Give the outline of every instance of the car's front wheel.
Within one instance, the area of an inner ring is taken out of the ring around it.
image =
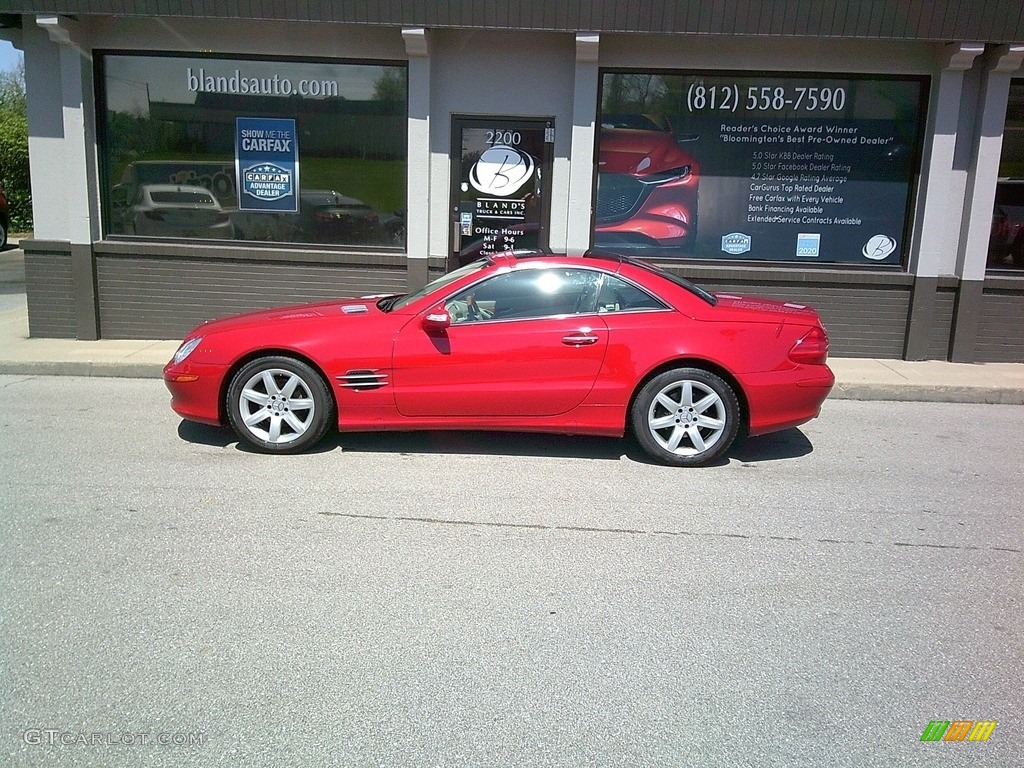
[[[631,411],[632,427],[637,440],[646,453],[659,462],[677,466],[698,466],[709,463],[720,457],[735,440],[740,424],[740,409],[737,397],[731,386],[717,375],[699,368],[680,368],[661,373],[648,382],[637,395]]]
[[[306,449],[321,439],[329,427],[332,413],[332,398],[321,376],[306,363],[289,357],[273,356],[253,360],[238,370],[232,378],[227,391],[227,411],[230,424],[241,441],[260,451],[270,453],[294,453]]]

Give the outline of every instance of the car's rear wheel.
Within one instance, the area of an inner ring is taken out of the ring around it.
[[[737,397],[731,386],[719,376],[699,368],[678,368],[657,375],[642,388],[635,399],[631,412],[633,430],[638,442],[648,455],[662,463],[678,466],[699,466],[713,461],[721,456],[735,440],[740,424],[740,409]]]
[[[306,363],[289,357],[273,356],[251,361],[238,370],[232,379],[227,392],[227,410],[230,424],[241,441],[260,451],[270,453],[293,453],[302,451],[319,441],[329,427],[332,411],[331,396],[321,376]]]

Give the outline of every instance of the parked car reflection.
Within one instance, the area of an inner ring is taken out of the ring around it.
[[[299,228],[308,242],[362,244],[378,242],[381,238],[378,214],[372,207],[358,199],[342,195],[334,190],[314,190],[300,192]]]
[[[1024,178],[1005,178],[998,181],[997,185],[987,264],[988,268],[1024,268]]]
[[[145,236],[228,239],[234,238],[234,228],[228,215],[210,192],[201,186],[163,184],[149,184],[140,187],[131,210],[131,222],[135,234]]]

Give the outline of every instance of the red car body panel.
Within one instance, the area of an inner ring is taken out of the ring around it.
[[[282,354],[304,359],[322,373],[334,397],[340,430],[473,429],[550,432],[615,436],[624,434],[631,400],[649,375],[670,366],[701,365],[731,380],[743,405],[748,433],[754,435],[795,426],[815,417],[835,381],[827,365],[793,362],[789,351],[821,322],[813,310],[793,304],[721,295],[715,304],[639,265],[602,258],[549,256],[519,259],[501,254],[480,271],[463,277],[393,312],[383,312],[372,299],[351,299],[263,311],[210,322],[195,329],[185,339],[202,337],[201,343],[183,362],[167,364],[163,378],[172,395],[172,408],[184,418],[208,424],[226,424],[225,392],[232,373],[255,356]],[[615,274],[664,301],[666,308],[596,313],[532,319],[482,321],[437,331],[424,328],[422,319],[446,299],[478,281],[513,270],[569,266]],[[591,344],[573,344],[579,334],[598,338]],[[367,375],[377,383],[365,386]]]

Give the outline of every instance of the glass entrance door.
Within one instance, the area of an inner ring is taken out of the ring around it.
[[[525,250],[547,249],[554,131],[554,120],[505,117],[483,118],[454,117],[452,128],[452,164],[450,270],[488,254],[512,249]]]

